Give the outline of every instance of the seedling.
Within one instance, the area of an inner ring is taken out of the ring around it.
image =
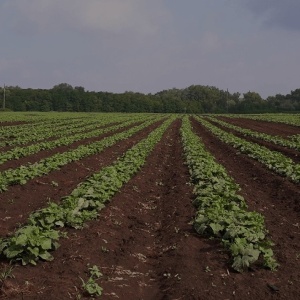
[[[80,278],[82,282],[82,287],[86,293],[90,295],[91,296],[101,296],[102,294],[103,289],[100,287],[96,281],[98,279],[102,276],[102,275],[99,269],[95,264],[94,266],[90,267],[89,270],[90,277],[89,278],[87,281],[85,281],[81,278]]]
[[[208,266],[205,267],[205,272],[211,272],[210,267]]]
[[[1,286],[3,285],[5,280],[8,278],[14,278],[14,275],[12,274],[13,268],[12,266],[7,267],[6,265],[3,270],[0,273],[0,282]]]
[[[104,245],[103,247],[102,245],[101,250],[103,253],[108,253],[109,252],[109,248],[108,250]]]

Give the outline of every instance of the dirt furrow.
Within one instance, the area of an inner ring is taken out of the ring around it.
[[[272,151],[277,151],[290,158],[296,163],[300,163],[300,151],[289,148],[271,143],[254,137],[246,136],[232,129],[228,128],[210,120],[207,120],[217,127],[225,131],[233,134],[238,137],[265,147]]]
[[[157,145],[141,171],[129,181],[101,212],[99,220],[90,222],[88,228],[80,231],[69,230],[69,238],[61,241],[61,247],[54,253],[55,261],[40,264],[36,267],[17,267],[14,271],[15,279],[6,281],[7,299],[26,299],[74,299],[82,293],[80,276],[86,279],[87,264],[100,266],[104,278],[98,282],[103,289],[103,299],[216,299],[225,292],[223,287],[227,276],[226,254],[217,241],[206,239],[195,234],[191,224],[195,212],[191,203],[192,195],[192,188],[189,184],[189,175],[183,160],[179,134],[180,121],[178,119],[165,134],[162,141]],[[233,294],[232,286],[227,291],[227,295]],[[216,290],[215,285],[221,288]]]
[[[300,261],[299,257],[300,249],[300,228],[299,224],[300,210],[300,192],[299,185],[291,183],[286,179],[277,175],[266,169],[259,163],[241,154],[237,154],[235,149],[221,142],[202,126],[197,121],[193,120],[194,129],[201,138],[209,151],[215,156],[217,161],[223,165],[234,179],[241,187],[241,193],[245,198],[250,210],[257,211],[264,215],[267,228],[270,232],[270,237],[275,242],[274,251],[279,263],[281,264],[278,271],[273,273],[261,270],[255,270],[254,277],[244,275],[239,278],[244,286],[251,286],[256,289],[258,295],[264,299],[271,299],[271,295],[262,297],[262,296],[268,289],[267,284],[275,285],[279,290],[276,294],[276,299],[297,299],[300,293]]]
[[[49,150],[42,150],[34,154],[19,158],[20,159],[10,160],[0,165],[0,172],[12,168],[12,169],[20,167],[21,165],[25,165],[29,163],[32,164],[46,158],[58,153],[61,153],[75,149],[80,146],[90,144],[94,142],[102,140],[104,138],[112,135],[118,133],[128,130],[129,129],[142,123],[140,121],[129,126],[108,132],[95,137],[83,139],[72,143],[68,145],[64,146],[59,146]]]
[[[75,162],[70,163],[64,166],[59,170],[53,171],[46,175],[30,180],[24,185],[9,186],[9,190],[0,194],[0,236],[3,236],[14,230],[18,223],[23,223],[27,220],[29,213],[45,206],[48,201],[59,202],[62,197],[68,195],[81,182],[86,178],[103,167],[110,164],[125,151],[140,140],[145,137],[153,130],[161,124],[162,120],[153,124],[140,132],[137,133],[130,138],[119,142],[115,145],[106,149],[102,152],[96,155],[90,156]]]
[[[176,120],[171,126],[148,158],[146,164],[139,173],[130,180],[101,212],[98,220],[89,222],[87,227],[82,230],[68,230],[68,238],[60,240],[61,246],[54,254],[54,261],[41,263],[36,266],[16,266],[13,272],[15,278],[7,279],[2,288],[2,299],[79,299],[80,294],[83,300],[89,298],[82,290],[80,277],[87,281],[88,266],[98,265],[104,276],[97,281],[103,289],[102,299],[130,299],[134,300],[217,299],[297,299],[300,293],[299,266],[299,220],[299,190],[298,186],[266,170],[258,163],[242,155],[237,155],[234,149],[220,142],[198,123],[194,121],[194,128],[208,148],[225,167],[242,188],[242,193],[249,205],[250,209],[264,213],[271,237],[275,242],[275,252],[281,266],[277,272],[254,268],[243,274],[234,272],[230,267],[229,257],[218,239],[208,239],[195,234],[191,222],[196,212],[191,203],[193,196],[187,168],[184,162],[179,132],[180,120]],[[93,168],[97,161],[90,161],[84,166]],[[67,169],[65,175],[73,170]]]
[[[187,169],[184,165],[182,155],[182,149],[180,144],[179,131],[180,122],[178,121],[166,134],[150,156],[144,169],[122,189],[121,194],[114,199],[115,207],[112,221],[110,213],[103,216],[104,223],[101,227],[109,225],[109,232],[113,235],[112,250],[101,264],[107,278],[101,282],[108,300],[113,298],[113,292],[121,299],[175,299],[197,297],[199,291],[195,287],[200,280],[204,268],[195,269],[195,266],[203,259],[200,250],[204,248],[203,243],[198,236],[194,234],[191,222],[194,215],[194,209],[191,204],[192,192],[189,182],[189,177]],[[104,239],[108,241],[109,248],[111,238]],[[186,245],[192,245],[191,249]]]
[[[53,131],[53,133],[50,137],[46,138],[41,137],[34,141],[29,142],[25,144],[17,144],[9,146],[0,147],[0,152],[5,152],[13,149],[17,147],[25,147],[37,144],[41,142],[49,142],[53,141],[58,140],[62,137],[58,135],[56,135]],[[78,124],[78,126],[71,128],[73,129],[68,129],[65,135],[65,136],[70,135],[81,134],[90,132],[96,129],[98,129],[110,127],[122,122],[118,122],[110,123],[105,125],[99,126],[94,122],[93,121],[94,127],[93,129],[86,129],[85,124]],[[57,125],[56,132],[60,129]],[[88,123],[87,126],[91,125],[93,123]],[[78,128],[80,128],[80,132],[77,131]]]
[[[281,123],[254,120],[246,118],[230,118],[221,116],[217,117],[217,118],[233,125],[234,125],[260,132],[272,135],[277,135],[285,138],[291,135],[300,134],[300,127]]]

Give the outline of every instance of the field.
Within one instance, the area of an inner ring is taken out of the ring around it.
[[[202,115],[47,113],[0,113],[0,299],[9,299],[224,299],[300,299],[300,115]]]

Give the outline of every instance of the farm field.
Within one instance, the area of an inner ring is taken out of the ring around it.
[[[300,299],[300,118],[296,115],[259,116],[207,115],[64,113],[0,113],[0,299],[237,299]]]

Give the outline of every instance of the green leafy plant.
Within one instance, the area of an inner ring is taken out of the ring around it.
[[[59,232],[54,230],[42,230],[40,227],[28,225],[18,230],[13,237],[9,238],[5,238],[0,240],[0,250],[7,258],[17,260],[21,260],[23,265],[30,263],[35,265],[38,260],[42,259],[50,262],[53,258],[49,251],[53,250],[58,248],[59,244],[56,242],[59,238]]]
[[[300,144],[298,139],[294,135],[294,137],[290,139],[286,139],[279,136],[273,135],[269,135],[265,133],[258,132],[248,129],[239,127],[220,120],[214,117],[207,117],[205,118],[215,123],[216,123],[227,128],[232,129],[237,132],[241,133],[245,136],[248,136],[267,141],[268,142],[290,148],[300,150]]]
[[[80,276],[80,278],[82,282],[82,287],[85,292],[91,296],[101,296],[103,290],[96,281],[98,279],[102,276],[102,275],[99,269],[95,264],[94,266],[90,267],[89,268],[89,277],[87,281],[84,281]]]
[[[300,182],[300,164],[293,162],[293,160],[284,155],[279,152],[270,150],[265,147],[245,140],[223,130],[214,125],[207,121],[202,117],[196,117],[197,120],[223,142],[230,145],[235,148],[239,151],[260,162],[266,166],[266,167],[283,176],[285,176],[296,183]]]
[[[57,240],[62,234],[59,228],[68,226],[76,228],[81,228],[86,221],[97,217],[99,210],[103,208],[106,202],[121,188],[123,184],[129,181],[132,176],[141,168],[150,152],[161,138],[164,132],[174,119],[174,116],[166,120],[147,137],[135,145],[121,156],[116,162],[109,166],[102,169],[83,182],[68,196],[64,197],[59,205],[55,203],[49,203],[49,206],[42,209],[31,214],[28,221],[28,225],[21,228],[11,237],[0,240],[0,253],[3,253],[7,258],[21,260],[23,265],[28,263],[35,264],[39,259],[48,260],[54,259],[49,251],[54,250],[58,247]]]
[[[264,224],[264,217],[258,213],[247,211],[247,206],[242,196],[238,195],[239,187],[227,173],[223,166],[217,163],[212,155],[205,150],[204,146],[199,137],[193,133],[189,119],[184,117],[181,132],[187,164],[189,168],[194,189],[195,198],[193,202],[197,209],[197,213],[194,223],[194,228],[199,234],[216,237],[220,238],[226,248],[230,251],[232,258],[232,267],[236,270],[240,272],[245,270],[262,256],[264,261],[264,266],[274,270],[278,265],[273,257],[272,244],[267,238],[267,231]]]
[[[4,283],[6,279],[10,278],[14,278],[14,274],[13,276],[12,272],[14,268],[13,266],[5,266],[4,269],[0,270],[0,285],[2,286]]]
[[[6,191],[9,185],[24,184],[30,179],[44,175],[54,170],[60,169],[63,166],[73,161],[77,161],[87,156],[99,153],[108,147],[113,145],[119,141],[127,138],[158,120],[162,117],[149,118],[141,117],[142,123],[131,128],[123,132],[120,132],[90,144],[86,145],[82,145],[75,149],[61,153],[58,153],[33,164],[28,164],[15,169],[10,169],[0,172],[0,192]],[[132,124],[136,123],[136,119],[131,120],[109,128],[109,130],[117,130]]]

